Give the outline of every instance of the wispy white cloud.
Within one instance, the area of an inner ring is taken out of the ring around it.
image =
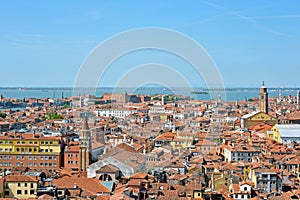
[[[82,23],[86,23],[92,21],[97,21],[102,19],[105,17],[104,13],[98,10],[90,10],[79,13],[80,17],[72,18],[73,17],[55,18],[52,19],[52,23],[56,25],[76,25]]]
[[[217,15],[216,15],[209,17],[199,20],[194,21],[180,25],[171,27],[171,28],[175,29],[188,27],[201,24],[216,20],[219,17],[224,16],[224,14],[219,14]]]
[[[34,34],[28,33],[18,33],[16,34],[12,34],[4,36],[4,39],[8,41],[13,45],[18,46],[39,46],[46,45],[47,43],[46,36],[41,34],[33,33]]]
[[[211,2],[203,1],[204,3],[224,12],[224,15],[231,15],[235,16],[240,19],[241,19],[250,23],[256,27],[262,30],[264,30],[273,34],[283,36],[290,37],[291,35],[281,32],[275,30],[264,25],[263,25],[256,20],[257,18],[248,16],[241,14],[240,15],[241,11],[233,11],[225,7]],[[275,17],[274,15],[273,17]]]
[[[273,15],[267,16],[255,16],[251,18],[258,19],[296,19],[300,18],[300,14],[297,14],[293,15],[277,15],[271,16]]]

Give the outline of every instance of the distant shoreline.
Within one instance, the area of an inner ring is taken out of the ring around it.
[[[75,87],[77,88],[71,87],[17,87],[13,86],[14,87],[0,87],[0,90],[13,90],[17,89],[19,90],[20,88],[23,90],[59,90],[64,89],[68,90],[79,89],[116,89],[114,88],[120,89],[124,89],[128,88],[133,89],[133,88],[156,89],[163,89],[167,87],[158,87],[154,86],[149,87],[145,86],[139,87]],[[200,89],[206,91],[224,91],[223,89],[219,88],[213,88],[209,89],[206,87],[188,87],[190,88],[184,87],[171,87],[167,88],[170,90],[171,89],[183,90],[187,89],[191,90],[192,89]],[[225,87],[225,91],[245,90],[257,90],[260,88],[258,87]],[[268,90],[300,90],[300,87],[268,87]]]

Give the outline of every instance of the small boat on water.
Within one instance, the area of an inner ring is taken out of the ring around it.
[[[208,94],[208,92],[202,91],[193,91],[190,93],[195,94]]]

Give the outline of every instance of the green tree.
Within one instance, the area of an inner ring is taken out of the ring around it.
[[[6,118],[6,114],[1,112],[0,113],[0,118]]]
[[[51,113],[48,115],[48,119],[63,119],[63,116],[56,113]]]

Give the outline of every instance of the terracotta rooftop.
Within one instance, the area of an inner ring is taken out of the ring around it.
[[[100,169],[95,172],[97,173],[114,173],[120,170],[120,169],[112,165],[106,165],[100,168]]]
[[[22,175],[9,175],[5,177],[5,181],[8,182],[37,182],[39,181],[34,178],[30,176]]]
[[[79,188],[81,188],[84,190],[85,190],[93,195],[97,195],[97,193],[109,193],[110,191],[100,183],[100,181],[96,179],[87,178],[83,177],[77,178],[71,177],[69,178],[65,178],[55,179],[53,180],[53,184],[57,185],[58,188],[74,188],[74,184],[75,185]]]

